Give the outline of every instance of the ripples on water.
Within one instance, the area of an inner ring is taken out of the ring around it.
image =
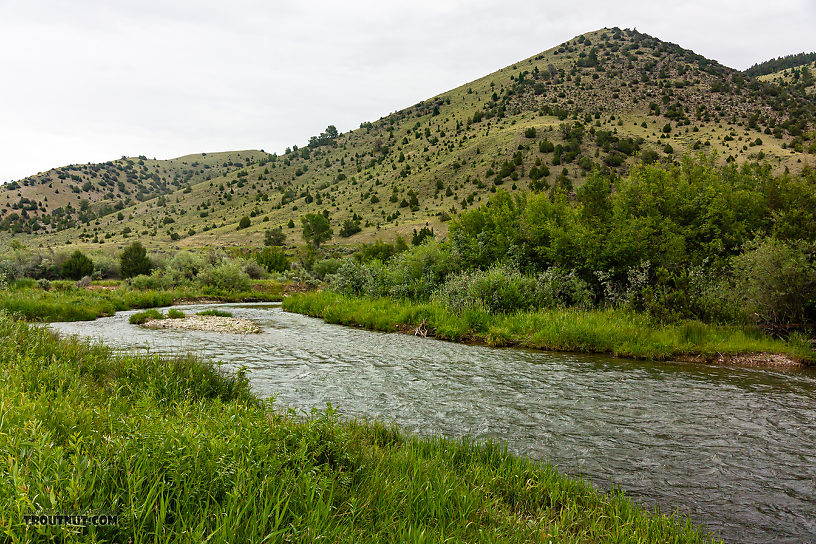
[[[202,332],[154,331],[128,324],[129,311],[92,322],[52,324],[61,333],[94,337],[113,347],[175,353],[190,351],[248,369],[254,391],[261,396],[276,396],[278,404],[306,410],[331,403],[350,417],[377,417],[419,434],[439,433],[449,436],[493,437],[507,441],[513,451],[556,465],[564,473],[586,477],[602,490],[616,485],[641,504],[668,512],[676,510],[732,542],[816,542],[816,373],[809,371],[777,371],[629,361],[607,357],[469,346],[398,334],[378,333],[325,324],[320,320],[283,312],[278,305],[222,305],[236,316],[252,319],[264,329],[260,335],[238,336]],[[181,306],[189,313],[209,306]]]

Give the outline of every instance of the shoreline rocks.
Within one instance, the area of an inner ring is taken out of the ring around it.
[[[155,329],[165,329],[195,331],[236,334],[253,334],[260,333],[261,329],[251,320],[231,317],[193,315],[182,318],[151,319],[145,322],[142,326],[146,328]]]

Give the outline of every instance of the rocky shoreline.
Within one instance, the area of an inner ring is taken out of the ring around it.
[[[145,322],[142,326],[146,328],[155,329],[165,329],[195,331],[202,331],[219,333],[240,334],[253,334],[260,333],[261,329],[252,320],[231,317],[196,315],[181,318],[151,319]]]

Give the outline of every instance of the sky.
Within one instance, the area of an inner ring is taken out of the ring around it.
[[[139,0],[0,0],[0,183],[18,179],[59,166],[141,155],[163,159],[194,153],[247,149],[281,152],[292,144],[301,145],[333,123],[342,133],[538,53],[582,33],[605,27],[631,28],[671,42],[738,69],[781,55],[816,50],[816,0],[709,0],[705,1],[513,0],[315,0],[304,2],[247,0],[213,1]]]

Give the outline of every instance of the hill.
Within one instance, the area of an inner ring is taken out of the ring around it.
[[[804,93],[812,96],[816,91],[816,60],[808,63],[759,76],[759,80],[792,90],[793,92]]]
[[[802,53],[789,55],[773,59],[760,63],[754,65],[745,71],[745,74],[752,77],[758,77],[772,74],[796,67],[813,64],[816,59],[816,51],[809,53]]]
[[[675,45],[632,30],[612,28],[590,32],[472,82],[339,135],[332,125],[301,147],[294,145],[281,155],[247,151],[234,154],[190,156],[170,161],[127,160],[56,170],[26,179],[0,192],[1,227],[32,245],[60,245],[68,243],[121,245],[136,237],[148,245],[187,247],[261,244],[266,228],[281,226],[291,242],[299,239],[301,215],[320,212],[329,216],[338,242],[356,242],[407,234],[426,226],[441,234],[449,216],[480,202],[499,187],[512,191],[563,188],[571,193],[594,168],[620,176],[637,160],[671,162],[690,152],[715,153],[720,162],[764,160],[774,169],[797,171],[810,162],[809,153],[816,153],[813,137],[816,100],[800,87],[756,79]],[[107,211],[106,203],[117,213],[81,214],[81,209]],[[39,193],[45,184],[55,195]],[[57,200],[56,187],[68,203]]]

